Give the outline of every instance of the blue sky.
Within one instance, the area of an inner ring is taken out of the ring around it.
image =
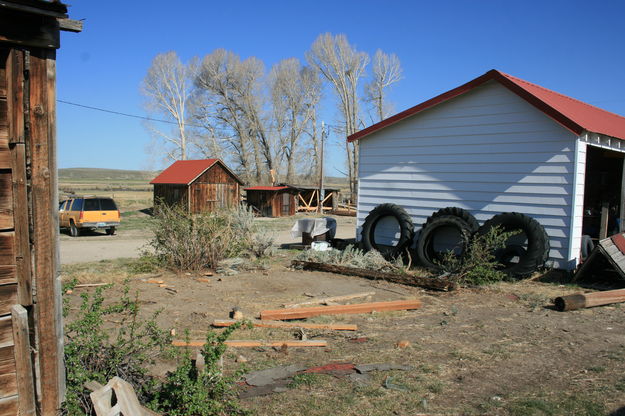
[[[185,62],[195,56],[203,56],[218,48],[231,50],[242,57],[257,56],[269,68],[281,59],[295,57],[304,61],[304,54],[318,35],[325,32],[346,34],[351,44],[371,55],[379,48],[400,58],[404,77],[392,90],[390,97],[398,112],[468,81],[494,68],[625,116],[625,1],[379,1],[219,1],[104,1],[74,0],[69,9],[70,18],[85,20],[83,33],[63,33],[57,57],[57,99],[131,114],[146,115],[139,88],[154,55],[174,49]],[[161,167],[148,156],[150,137],[140,120],[95,111],[58,103],[58,167],[90,167],[124,169],[157,169]],[[332,136],[325,167],[327,174],[336,176],[344,169],[342,138]],[[329,104],[324,119],[330,123],[337,123],[336,107]]]

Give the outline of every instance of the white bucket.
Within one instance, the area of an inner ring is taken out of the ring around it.
[[[327,251],[331,249],[330,243],[326,241],[313,241],[311,244],[311,249],[315,251]]]

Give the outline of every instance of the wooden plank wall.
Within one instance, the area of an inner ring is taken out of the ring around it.
[[[216,163],[194,181],[190,186],[191,203],[190,204],[191,212],[195,213],[206,212],[237,206],[239,202],[239,183],[235,177],[223,167],[220,163]]]
[[[12,211],[11,161],[8,144],[9,138],[9,112],[7,72],[7,63],[10,53],[9,49],[0,48],[0,415],[17,414],[17,381],[11,313],[11,307],[17,303],[17,278],[15,270],[13,218]]]

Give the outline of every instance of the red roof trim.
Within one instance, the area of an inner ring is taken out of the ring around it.
[[[537,85],[495,70],[491,70],[479,77],[467,83],[424,102],[349,136],[347,141],[352,142],[413,115],[463,94],[491,80],[495,80],[572,132],[579,135],[585,130],[625,139],[625,118],[623,117]]]
[[[248,187],[243,189],[247,191],[249,190],[256,191],[276,191],[281,190],[288,189],[291,187],[287,186],[256,186],[252,187]]]

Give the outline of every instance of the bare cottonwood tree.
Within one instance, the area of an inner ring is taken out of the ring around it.
[[[211,134],[216,137],[215,132],[219,131],[218,136],[228,150],[233,153],[238,166],[248,180],[253,179],[258,182],[262,181],[263,176],[269,169],[273,169],[275,161],[275,152],[270,138],[267,134],[263,112],[263,97],[261,92],[264,69],[262,62],[254,57],[242,61],[234,52],[218,49],[203,58],[196,80],[198,103],[194,108],[198,111],[193,116],[208,126]]]
[[[365,85],[365,100],[370,103],[375,111],[379,122],[387,117],[389,110],[389,105],[386,99],[386,94],[389,87],[401,79],[402,70],[399,58],[394,54],[387,54],[378,48],[373,58],[372,65],[372,76],[370,82]]]
[[[149,112],[173,121],[176,127],[172,133],[158,129],[151,123],[146,124],[152,133],[165,142],[167,155],[170,160],[187,159],[188,144],[187,131],[187,103],[192,91],[195,62],[193,61],[186,65],[181,62],[176,52],[172,51],[155,56],[143,82],[141,90],[146,99],[145,107]]]
[[[318,74],[310,68],[302,67],[298,59],[292,58],[278,62],[272,69],[270,76],[274,125],[280,142],[280,157],[286,159],[286,182],[293,182],[295,178],[296,166],[300,152],[302,138],[314,115],[321,95],[321,83]]]
[[[360,119],[359,114],[359,106],[358,87],[369,61],[368,53],[358,51],[350,45],[345,35],[333,35],[328,32],[319,36],[311,46],[311,50],[306,53],[306,57],[310,65],[319,71],[322,75],[332,86],[339,100],[339,108],[343,117],[344,127],[344,134],[348,136],[356,132],[358,128]],[[349,182],[351,194],[355,195],[355,179],[358,173],[358,142],[346,143]]]

